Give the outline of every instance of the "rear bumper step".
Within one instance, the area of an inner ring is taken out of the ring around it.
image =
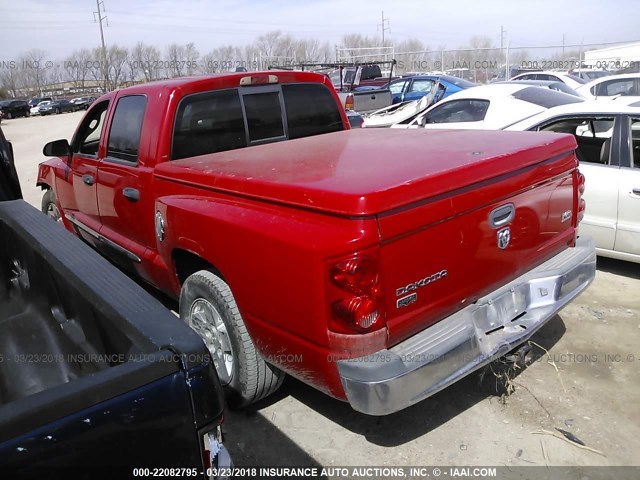
[[[347,399],[355,410],[372,415],[386,415],[410,406],[434,394],[472,372],[503,356],[527,340],[562,308],[584,290],[594,278],[596,267],[595,243],[589,238],[581,237],[575,247],[566,250],[511,282],[443,320],[395,346],[363,357],[338,361],[338,368]]]

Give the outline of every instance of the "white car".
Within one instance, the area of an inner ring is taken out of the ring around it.
[[[586,83],[582,78],[565,72],[549,71],[540,71],[538,72],[529,72],[520,74],[513,77],[510,80],[514,81],[519,80],[534,80],[555,81],[559,81],[564,83],[575,90],[582,85]]]
[[[51,101],[41,101],[43,102],[39,102],[36,106],[30,108],[30,115],[39,115],[39,107],[47,105],[51,103]]]
[[[634,74],[612,75],[593,80],[582,86],[577,89],[578,93],[587,98],[595,98],[627,96],[631,96],[640,97],[640,72]]]
[[[425,111],[392,126],[392,128],[417,128],[421,127],[446,129],[451,128],[478,129],[503,129],[510,125],[559,105],[571,104],[585,102],[582,98],[556,91],[545,87],[516,82],[502,84],[498,83],[469,88],[451,95],[432,106]]]

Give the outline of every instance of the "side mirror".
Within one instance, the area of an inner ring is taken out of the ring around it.
[[[63,139],[50,142],[45,145],[43,149],[43,154],[49,157],[53,156],[56,157],[71,156],[71,148],[67,140]]]

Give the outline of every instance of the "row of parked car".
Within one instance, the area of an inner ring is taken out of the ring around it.
[[[40,115],[57,114],[82,110],[86,110],[96,99],[96,97],[90,96],[74,98],[70,100],[66,99],[55,99],[51,97],[35,97],[28,101],[24,100],[8,100],[0,101],[0,118],[6,118],[8,119],[20,117],[26,117],[34,115]]]

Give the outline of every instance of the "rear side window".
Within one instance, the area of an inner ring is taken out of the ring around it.
[[[135,163],[138,159],[139,145],[142,126],[147,100],[145,96],[138,95],[123,97],[118,100],[111,126],[108,143],[107,152],[107,156],[113,158]]]
[[[267,92],[254,94],[244,95],[243,100],[245,107],[250,140],[252,142],[276,138],[285,136],[280,101],[280,96],[278,92]]]
[[[585,101],[578,97],[553,90],[549,89],[533,86],[517,91],[511,97],[546,108],[573,103],[579,103]]]
[[[286,112],[289,138],[292,139],[339,131],[344,129],[341,115],[334,98],[326,87],[320,84],[291,84],[282,86]]]
[[[245,128],[240,98],[236,89],[194,94],[186,97],[181,101],[175,119],[172,153],[173,160],[236,149],[247,146]]]

